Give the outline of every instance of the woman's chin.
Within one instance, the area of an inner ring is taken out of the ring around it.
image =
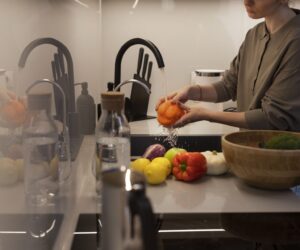
[[[247,12],[248,16],[253,19],[257,19],[261,18],[261,17],[252,12]]]

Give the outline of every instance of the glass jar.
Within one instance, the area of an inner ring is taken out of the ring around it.
[[[96,191],[98,195],[100,194],[101,186],[100,180],[102,171],[110,171],[114,169],[128,168],[130,163],[130,130],[128,122],[124,113],[124,94],[119,92],[107,92],[101,94],[102,113],[96,128],[96,148],[94,164],[94,173],[96,177]]]
[[[51,101],[52,96],[50,92],[43,94],[32,94],[28,95],[28,112],[27,119],[24,125],[22,134],[24,163],[24,171],[25,193],[28,201],[33,204],[40,205],[44,204],[57,195],[59,190],[59,167],[58,144],[58,130],[50,113]]]

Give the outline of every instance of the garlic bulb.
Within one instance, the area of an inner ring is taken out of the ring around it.
[[[206,152],[202,152],[202,153],[205,157],[207,161],[207,174],[210,175],[220,175],[225,173],[228,171],[228,167],[225,160],[224,156],[222,152],[212,151],[204,151]]]

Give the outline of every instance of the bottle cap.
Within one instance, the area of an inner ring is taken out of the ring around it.
[[[52,94],[50,93],[35,93],[33,94],[28,94],[28,109],[31,110],[46,110],[49,112],[51,109]]]
[[[88,83],[87,82],[83,82],[81,85],[82,89],[81,93],[85,95],[88,95]]]
[[[101,93],[102,106],[103,108],[104,109],[112,111],[120,111],[123,109],[124,105],[124,93],[111,91],[109,91],[107,92]]]

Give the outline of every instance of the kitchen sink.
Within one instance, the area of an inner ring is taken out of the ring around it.
[[[176,147],[184,148],[188,151],[201,151],[199,152],[210,150],[214,150],[221,151],[221,135],[191,135],[187,136],[179,135],[177,139]],[[152,144],[156,144],[158,143],[164,145],[168,149],[173,146],[167,141],[167,136],[155,135],[137,135],[131,135],[131,156],[142,156],[146,148]]]

